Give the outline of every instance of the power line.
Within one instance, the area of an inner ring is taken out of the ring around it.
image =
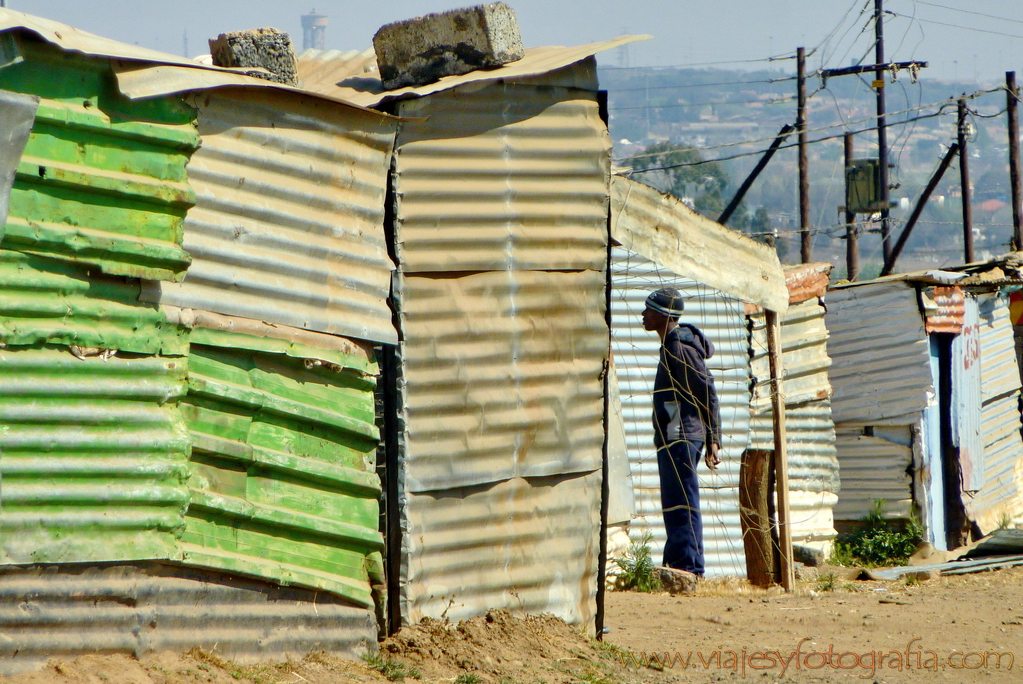
[[[1019,24],[1023,24],[1023,20],[1019,20],[975,11],[967,10],[940,4],[929,2],[922,0],[914,0],[918,4],[930,6],[972,15],[980,16],[993,19],[1015,23]]]
[[[601,70],[629,70],[652,69],[681,68],[688,68],[700,66],[707,66],[754,63],[763,63],[795,59],[794,55],[783,55],[772,57],[755,59],[692,63],[688,64],[640,66],[632,67],[600,67]]]
[[[766,105],[778,104],[793,101],[795,97],[784,97],[767,100],[752,100],[731,102],[727,101],[721,102],[688,103],[668,105],[650,105],[631,107],[609,107],[609,111],[639,110],[683,108],[709,106],[732,105],[741,105],[762,103]]]
[[[890,13],[894,16],[909,18],[916,21],[944,26],[959,29],[1019,39],[1023,39],[1022,35],[1011,34],[990,30],[971,27],[943,22],[930,19],[923,19],[919,17],[910,17],[907,15],[901,15]]]
[[[781,77],[783,78],[756,80],[705,83],[678,85],[627,88],[607,89],[610,92],[619,92],[672,89],[735,85],[756,84],[771,84],[789,81],[796,80],[796,77]]]

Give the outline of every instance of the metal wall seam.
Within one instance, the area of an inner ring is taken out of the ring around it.
[[[406,487],[417,492],[481,484],[513,478],[591,471],[600,467],[603,438],[602,419],[603,389],[600,377],[607,354],[607,329],[604,320],[603,273],[597,272],[498,271],[458,277],[404,276],[400,301],[406,386],[405,408],[408,416]]]
[[[912,491],[913,482],[909,470],[913,462],[913,452],[911,444],[911,425],[919,423],[920,415],[910,418],[913,422],[908,425],[891,428],[905,431],[905,445],[881,437],[866,435],[862,426],[836,424],[836,445],[841,477],[841,489],[834,511],[834,519],[842,521],[858,521],[872,511],[876,500],[886,500],[886,515],[896,518],[908,518],[912,509],[913,500]]]
[[[455,621],[478,615],[490,609],[506,609],[517,615],[550,613],[572,624],[592,623],[595,608],[599,543],[601,472],[524,479],[517,478],[475,487],[408,495],[408,565],[406,619],[413,625],[425,617]]]
[[[187,563],[238,572],[285,584],[294,584],[328,591],[364,608],[374,608],[372,585],[382,583],[382,538],[378,530],[380,482],[374,471],[378,432],[374,422],[374,378],[366,374],[312,364],[277,353],[265,353],[235,346],[237,335],[207,331],[202,344],[192,344],[187,395],[181,406],[192,436],[191,499],[181,546]]]
[[[177,97],[158,98],[144,102],[130,102],[109,97],[116,90],[109,60],[65,52],[53,46],[22,41],[23,60],[0,70],[0,88],[41,97],[33,129],[19,165],[10,200],[10,210],[2,241],[3,248],[52,256],[98,267],[103,273],[159,280],[181,280],[190,260],[181,246],[183,218],[196,199],[187,182],[185,164],[199,143],[191,108]]]
[[[934,395],[930,366],[929,342],[918,305],[916,288],[902,282],[883,282],[873,284],[829,290],[828,309],[825,319],[829,335],[828,350],[833,362],[828,375],[833,388],[832,407],[836,424],[851,422],[874,424],[885,422],[896,424],[912,424]]]
[[[54,344],[146,354],[186,355],[188,350],[187,330],[167,319],[164,313],[151,306],[138,305],[139,280],[91,272],[89,266],[0,248],[0,342],[9,347],[43,344]]]
[[[398,257],[405,273],[499,270],[560,270],[589,269],[603,272],[606,251],[610,138],[600,115],[595,92],[557,87],[500,83],[467,86],[399,104],[400,115],[426,119],[402,123],[396,156],[395,190],[398,201],[396,236]]]
[[[188,502],[188,433],[175,402],[185,393],[186,359],[151,356],[139,358],[104,357],[78,358],[67,350],[40,348],[0,349],[0,476],[3,482],[2,514],[0,518],[0,563],[90,562],[180,557],[177,539],[184,526],[184,512]]]
[[[626,434],[626,443],[636,496],[636,517],[633,522],[634,536],[649,531],[653,536],[651,548],[658,560],[662,551],[665,538],[660,499],[660,486],[651,419],[653,382],[659,360],[660,342],[656,335],[643,329],[641,316],[646,297],[652,290],[662,287],[677,287],[686,297],[686,312],[681,320],[699,327],[715,346],[715,354],[708,361],[718,394],[722,423],[722,466],[714,472],[698,468],[703,516],[706,571],[708,575],[744,575],[746,570],[742,532],[738,514],[738,475],[742,451],[746,448],[750,426],[749,403],[749,347],[743,303],[657,266],[653,261],[619,247],[613,249],[612,343]]]
[[[1007,523],[1011,526],[1023,522],[1023,444],[1021,440],[1020,391],[1020,377],[1015,350],[1013,330],[1006,297],[997,293],[978,296],[980,362],[982,382],[983,467],[982,489],[970,499],[965,498],[967,509],[985,534]]]
[[[356,657],[375,650],[376,630],[372,614],[323,592],[277,586],[231,574],[165,564],[138,563],[103,567],[69,564],[7,568],[0,575],[0,633],[5,634],[0,646],[0,677],[42,667],[50,658],[71,658],[96,652],[118,652],[140,657],[145,654],[167,651],[182,652],[195,647],[213,650],[221,656],[243,664],[271,660],[300,659],[311,652],[322,651]]]
[[[202,145],[187,167],[198,201],[186,218],[184,245],[194,260],[182,284],[155,283],[142,294],[146,300],[389,344],[397,342],[387,301],[392,265],[387,253],[383,224],[387,176],[397,123],[390,117],[287,93],[236,89],[226,92],[201,93],[188,97],[198,111]]]

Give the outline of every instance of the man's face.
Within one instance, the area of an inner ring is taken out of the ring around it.
[[[648,331],[656,331],[664,329],[668,321],[667,317],[649,308],[645,308],[642,315],[644,329]]]

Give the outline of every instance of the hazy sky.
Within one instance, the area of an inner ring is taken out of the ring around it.
[[[580,44],[609,38],[624,33],[650,33],[655,39],[601,57],[603,66],[646,66],[691,65],[758,59],[790,53],[799,45],[818,50],[809,60],[810,68],[844,66],[870,52],[865,62],[873,62],[872,0],[553,0],[508,0],[518,15],[526,46]],[[353,2],[334,0],[304,0],[299,3],[276,0],[41,0],[6,0],[9,8],[58,20],[101,35],[181,55],[186,31],[190,57],[209,52],[205,40],[225,31],[270,26],[290,32],[301,49],[300,15],[314,9],[329,16],[326,47],[347,50],[368,48],[375,30],[384,23],[466,4],[463,0],[384,0]],[[938,79],[975,77],[982,81],[1003,81],[1005,70],[1023,71],[1023,0],[886,0],[885,38],[889,60],[928,60],[932,66],[924,75]],[[753,69],[759,65],[751,62],[724,66]],[[790,69],[793,62],[781,62],[773,66]]]

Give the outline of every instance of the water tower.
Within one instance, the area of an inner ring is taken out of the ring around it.
[[[325,32],[328,22],[328,17],[323,14],[318,14],[314,8],[309,14],[301,16],[301,20],[303,29],[303,50],[314,49],[321,50],[325,50]]]

